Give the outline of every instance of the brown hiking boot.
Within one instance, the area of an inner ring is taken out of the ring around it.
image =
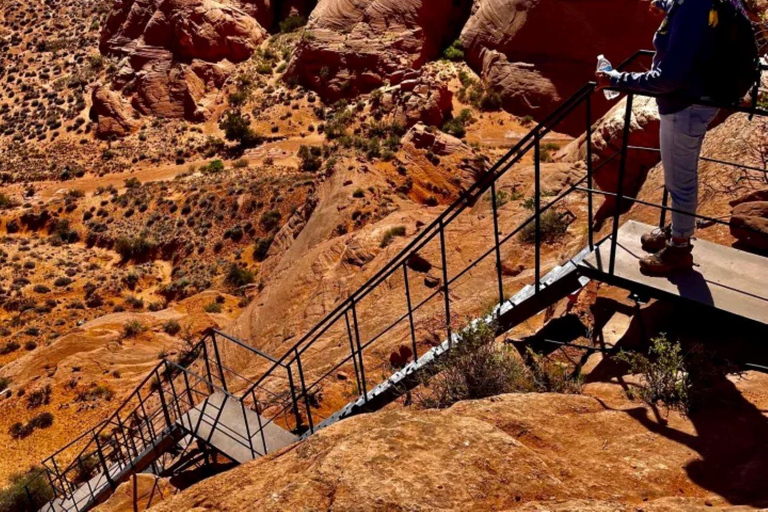
[[[655,254],[650,255],[640,260],[640,268],[642,274],[649,275],[666,275],[691,269],[693,266],[692,245],[678,246],[667,243],[663,249]]]
[[[665,248],[667,241],[671,239],[671,227],[668,226],[663,229],[658,228],[649,233],[642,235],[641,239],[642,249],[647,252],[654,253],[661,251]]]

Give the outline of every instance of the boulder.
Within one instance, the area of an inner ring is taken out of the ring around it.
[[[427,61],[440,55],[442,50],[458,33],[468,10],[470,0],[321,0],[310,16],[305,35],[295,50],[285,75],[286,80],[297,82],[317,92],[326,100],[333,101],[369,92],[381,86],[397,72],[409,68],[418,69]]]
[[[647,4],[637,0],[588,0],[576,2],[569,0],[476,0],[469,18],[461,33],[460,38],[468,64],[482,76],[487,86],[502,94],[505,108],[517,115],[532,115],[538,119],[544,117],[561,98],[566,98],[594,76],[597,55],[604,53],[617,64],[639,49],[649,47],[661,19],[649,11]],[[610,107],[604,99],[595,104],[597,112],[604,112]],[[575,134],[583,132],[583,126],[575,126],[563,131]]]
[[[139,128],[140,122],[135,117],[136,113],[129,103],[118,93],[100,85],[94,88],[92,94],[92,105],[90,114],[91,118],[97,122],[97,135],[101,138],[109,138],[113,136],[122,137],[134,132]]]
[[[768,251],[768,197],[764,200],[740,201],[733,209],[730,225],[730,233],[737,239],[740,244],[746,248],[763,252]],[[753,194],[753,196],[760,198],[764,196],[768,196],[768,190]]]
[[[413,73],[393,87],[388,88],[382,95],[381,104],[381,110],[391,112],[395,121],[408,128],[420,122],[430,126],[441,126],[451,114],[453,105],[452,100],[453,96],[447,85],[441,82],[434,77],[418,73]]]
[[[615,193],[618,189],[618,180],[620,159],[617,155],[622,147],[624,123],[626,108],[626,98],[617,104],[592,126],[592,158],[593,168],[598,169],[593,173],[594,184],[602,190]],[[660,120],[655,100],[647,97],[636,97],[633,102],[633,109],[630,128],[630,145],[654,148],[659,148],[659,136]],[[625,172],[624,195],[635,197],[644,183],[649,170],[660,162],[659,152],[641,151],[636,150],[631,152]],[[583,135],[566,146],[557,156],[558,160],[569,162],[585,161],[587,152],[586,135]],[[608,196],[596,214],[596,223],[600,224],[605,219],[613,215],[616,208],[616,200]],[[626,211],[631,205],[631,201],[625,201],[623,210]]]
[[[118,0],[112,8],[101,37],[100,49],[104,54],[123,57],[111,85],[113,91],[120,91],[136,111],[146,115],[202,121],[210,117],[218,92],[234,68],[232,63],[248,59],[267,33],[254,18],[238,7],[209,0]],[[124,124],[120,120],[101,119],[109,117],[114,109],[99,108],[93,111],[101,127],[115,135],[124,135],[128,132],[114,129]]]
[[[470,151],[472,150],[459,139],[441,131],[429,128],[421,122],[410,129],[402,139],[403,144],[411,144],[418,149],[432,152],[437,155],[444,156],[449,155],[461,150]]]

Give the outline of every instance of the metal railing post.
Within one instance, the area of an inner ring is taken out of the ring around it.
[[[299,373],[300,380],[302,388],[302,392],[308,417],[308,421],[310,430],[310,433],[314,433],[314,425],[312,417],[311,408],[309,401],[305,380],[301,363],[300,358],[300,354],[297,347],[295,349],[295,359],[297,363],[297,369]]]
[[[499,297],[499,306],[498,313],[500,316],[501,310],[501,306],[504,302],[504,294],[502,270],[500,247],[500,238],[498,216],[498,209],[496,192],[495,181],[493,181],[491,187],[492,208],[493,216],[494,238],[497,276]]]
[[[212,334],[211,337],[216,359],[216,361],[220,374],[223,389],[228,392],[229,390],[227,385],[219,352],[215,334]]]
[[[298,429],[302,422],[300,413],[299,411],[298,398],[296,394],[296,389],[294,380],[292,372],[291,364],[290,363],[286,366],[291,394],[291,397],[293,405],[293,411],[295,416],[296,422],[296,428]]]
[[[181,419],[183,414],[180,407],[179,402],[179,396],[175,390],[175,386],[173,382],[174,377],[173,374],[173,367],[170,366],[166,360],[165,364],[166,370],[168,374],[168,379],[171,389],[173,396],[173,401],[176,406],[177,419]],[[183,373],[186,372],[183,370],[179,370]]]
[[[349,320],[348,308],[345,312],[345,323],[347,331],[349,341],[353,364],[358,392],[361,390],[361,382],[359,372],[356,349],[353,335]]]
[[[258,424],[260,435],[262,441],[263,447],[263,454],[266,455],[268,451],[261,415],[259,408],[259,403],[254,392],[251,391],[254,402],[254,407],[257,417]]]
[[[586,141],[587,145],[586,150],[587,179],[588,197],[588,242],[590,251],[594,251],[594,239],[593,220],[594,216],[593,195],[592,191],[593,185],[592,139],[592,102],[591,104],[592,93],[586,97]]]
[[[356,341],[359,363],[363,397],[366,404],[368,403],[367,385],[365,375],[364,361],[359,331],[359,326],[356,311],[356,305],[354,298],[350,298],[353,318],[353,324]]]
[[[444,226],[443,221],[441,217],[439,224],[439,230],[440,238],[443,281],[443,286],[445,307],[446,321],[447,337],[449,346],[452,346],[452,337],[451,320],[450,305],[449,286],[447,266],[447,259]]]
[[[172,424],[170,416],[164,394],[163,390],[162,381],[159,372],[155,371],[155,375],[158,380],[158,391],[162,409],[167,428],[171,428]]]
[[[99,435],[95,433],[94,438],[96,444],[98,456],[106,478],[110,486],[114,489],[116,486],[114,481],[109,473],[109,468],[106,463],[101,447],[99,440]]]
[[[208,388],[209,388],[209,393],[212,394],[214,390],[212,383],[213,379],[210,366],[210,360],[207,347],[207,343],[204,339],[202,344],[203,348],[203,353],[205,364]]]
[[[634,94],[630,93],[627,97],[623,131],[623,137],[618,178],[618,182],[615,209],[611,239],[611,243],[609,267],[609,273],[612,277],[615,272],[615,260],[617,247],[620,218],[623,205],[624,183],[626,170],[628,149],[630,133]]]
[[[407,304],[408,310],[409,324],[412,346],[414,363],[418,361],[417,345],[415,334],[415,329],[409,283],[408,276],[407,265],[405,260],[402,265],[404,274],[404,282]]]
[[[246,434],[248,441],[248,445],[251,455],[255,460],[256,456],[256,453],[254,449],[252,440],[250,432],[250,427],[247,416],[246,412],[246,408],[244,402],[240,401],[244,421],[246,429]]]
[[[541,202],[540,149],[541,141],[538,131],[535,136],[534,159],[534,212],[535,234],[535,263],[535,292],[538,294],[540,290],[541,272]]]

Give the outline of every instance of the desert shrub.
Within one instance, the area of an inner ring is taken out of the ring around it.
[[[9,433],[12,438],[17,439],[22,439],[27,437],[32,434],[34,429],[30,426],[28,424],[26,425],[21,422],[15,422],[9,429]]]
[[[174,336],[181,331],[181,326],[178,321],[173,320],[169,320],[163,324],[163,331],[169,335]]]
[[[252,283],[255,280],[253,272],[234,263],[230,265],[226,278],[226,282],[231,285],[237,287],[241,287]]]
[[[222,305],[215,302],[213,302],[208,304],[204,307],[204,311],[207,313],[221,313],[222,309]]]
[[[254,242],[254,260],[260,262],[265,260],[274,238],[273,236],[268,236],[257,238]]]
[[[114,249],[125,259],[138,259],[147,257],[157,248],[157,244],[143,233],[140,235],[135,237],[125,236],[119,236],[115,242]]]
[[[554,161],[553,153],[560,149],[560,146],[555,143],[549,142],[542,145],[540,151],[540,161],[546,163]]]
[[[459,115],[448,121],[442,126],[442,131],[459,138],[463,138],[466,133],[466,126],[473,121],[471,110],[467,109],[463,109]]]
[[[229,104],[235,107],[240,107],[244,105],[250,97],[249,91],[245,90],[237,90],[229,95]]]
[[[269,210],[271,211],[264,212],[260,218],[259,222],[261,227],[267,232],[270,232],[276,229],[279,225],[282,216],[279,211],[273,210]]]
[[[479,102],[479,106],[482,110],[487,111],[499,111],[502,107],[503,101],[502,97],[498,92],[492,91],[486,91],[481,97]]]
[[[8,209],[14,207],[18,205],[18,203],[7,195],[3,193],[0,193],[0,210]]]
[[[217,160],[213,160],[207,164],[200,167],[200,171],[204,174],[214,174],[223,171],[225,168],[223,161],[219,159],[215,159]]]
[[[99,466],[99,459],[97,454],[94,453],[88,456],[80,455],[76,465],[75,473],[72,479],[74,484],[82,484],[89,480],[94,476],[96,471]]]
[[[541,233],[541,241],[551,243],[558,241],[567,231],[569,224],[568,220],[565,214],[553,208],[551,208],[541,215],[540,225]],[[536,239],[536,228],[535,221],[530,221],[520,232],[520,240],[526,243],[534,243]]]
[[[395,237],[401,237],[405,236],[406,232],[406,228],[403,226],[396,226],[386,231],[380,243],[380,247],[384,248],[391,244]]]
[[[36,349],[37,347],[37,343],[33,341],[27,341],[25,344],[25,348],[27,351],[31,351]]]
[[[129,338],[134,337],[144,332],[147,328],[140,321],[136,320],[130,320],[124,324],[123,329],[123,338]]]
[[[308,172],[313,172],[319,170],[322,165],[322,152],[321,147],[302,145],[298,151],[298,155],[301,161],[301,169]]]
[[[249,164],[247,160],[245,159],[239,159],[232,163],[234,169],[240,169],[247,168]]]
[[[42,284],[38,284],[33,287],[33,291],[37,293],[45,294],[50,292],[50,288]]]
[[[55,496],[43,469],[39,468],[32,468],[25,473],[12,473],[8,480],[9,484],[0,490],[0,512],[37,512]]]
[[[448,60],[455,61],[462,61],[464,58],[464,54],[463,47],[461,42],[458,38],[449,47],[445,49],[443,53],[443,57]]]
[[[444,358],[437,363],[437,374],[425,383],[426,393],[417,395],[419,405],[426,408],[446,408],[459,401],[471,399],[479,399],[510,392],[531,390],[529,375],[524,363],[513,348],[495,342],[495,325],[487,323],[479,322],[466,327],[459,335],[459,339]]]
[[[582,381],[580,377],[572,375],[573,372],[565,365],[559,362],[539,355],[529,348],[526,353],[532,389],[537,392],[560,393],[580,393]]]
[[[64,276],[63,276],[56,278],[53,283],[55,287],[65,287],[71,284],[72,283],[72,279],[68,277]]]
[[[6,342],[1,348],[0,346],[0,355],[6,355],[15,351],[19,349],[20,345],[16,342],[11,340],[11,341]]]
[[[28,425],[35,429],[43,429],[47,428],[53,424],[54,418],[53,414],[49,412],[44,412],[35,416],[29,420]]]
[[[303,16],[295,14],[292,14],[284,20],[279,23],[280,33],[289,33],[294,31],[306,25],[307,19]]]
[[[90,402],[100,400],[110,401],[115,393],[107,385],[93,385],[89,388],[78,392],[75,398],[75,402]]]
[[[363,189],[362,188],[358,188],[352,194],[354,198],[363,198],[365,194]]]
[[[678,342],[671,342],[663,334],[651,340],[651,345],[648,356],[643,354],[622,352],[616,357],[630,365],[632,373],[643,375],[643,382],[639,389],[639,398],[650,405],[654,405],[660,402],[670,408],[687,411],[690,405],[690,399],[689,395],[691,384],[682,349]]]
[[[251,128],[248,120],[242,116],[240,112],[236,111],[228,111],[221,123],[221,128],[224,130],[226,139],[234,142],[238,142],[242,147],[253,145],[258,142],[258,138]]]
[[[133,177],[125,179],[124,183],[126,188],[130,189],[134,189],[140,187],[141,183],[137,178]]]
[[[50,403],[51,389],[50,384],[45,386],[37,389],[27,394],[26,397],[27,408],[31,409],[39,407],[43,405]]]
[[[7,377],[0,377],[0,392],[4,391],[7,389],[11,382],[11,378]]]

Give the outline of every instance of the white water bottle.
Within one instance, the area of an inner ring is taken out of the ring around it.
[[[597,69],[599,71],[605,72],[609,72],[613,70],[611,63],[602,54],[598,56]],[[604,89],[604,94],[607,100],[613,100],[617,98],[620,94],[619,92],[610,90]]]

